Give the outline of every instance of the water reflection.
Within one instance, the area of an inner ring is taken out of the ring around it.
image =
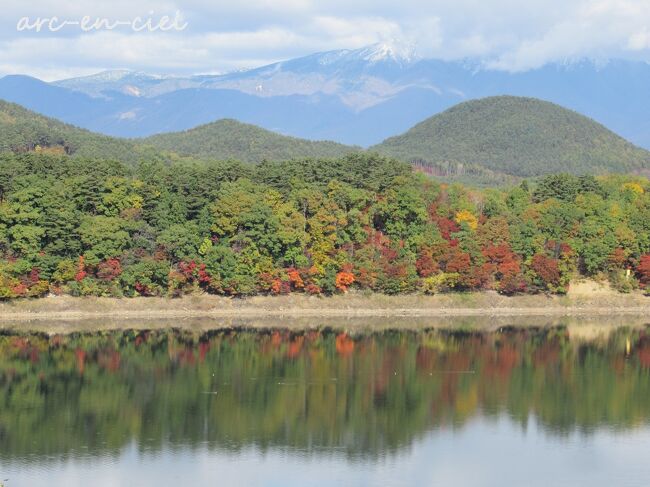
[[[388,465],[419,450],[426,437],[463,439],[463,432],[472,431],[473,441],[490,451],[489,443],[504,433],[509,439],[541,436],[574,445],[577,439],[644,431],[650,416],[650,335],[645,328],[618,328],[601,339],[576,338],[564,327],[507,328],[492,332],[447,330],[367,333],[354,336],[331,329],[298,332],[285,330],[188,332],[179,330],[119,331],[58,335],[7,333],[0,337],[0,459],[13,470],[40,472],[43,465],[98,464],[104,469],[147,459],[151,469],[161,458],[202,457],[208,452],[220,452],[222,460],[235,454],[242,469],[251,458],[277,463],[282,455],[324,466],[334,458],[345,459],[345,465]],[[490,435],[490,425],[497,425],[498,434]]]

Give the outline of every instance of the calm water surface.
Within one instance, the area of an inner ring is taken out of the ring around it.
[[[612,486],[646,486],[650,475],[650,329],[618,327],[596,338],[577,337],[564,327],[510,328],[495,331],[423,330],[416,332],[383,331],[352,336],[329,329],[304,331],[118,331],[53,336],[7,332],[0,336],[0,479],[8,486],[218,485],[249,486],[406,486],[421,485],[460,486]]]

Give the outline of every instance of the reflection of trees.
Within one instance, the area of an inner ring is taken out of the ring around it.
[[[577,428],[587,431],[603,426],[618,428],[632,427],[650,418],[650,338],[642,331],[619,330],[601,342],[579,343],[570,340],[566,329],[524,329],[497,333],[428,331],[423,333],[391,332],[353,337],[340,333],[311,331],[296,335],[285,331],[266,332],[226,331],[194,336],[182,331],[122,332],[62,336],[26,335],[0,335],[0,452],[7,457],[34,454],[67,455],[84,446],[93,454],[115,452],[133,438],[146,448],[159,449],[163,444],[208,445],[235,450],[253,444],[263,448],[281,446],[310,450],[334,446],[350,454],[374,455],[384,450],[395,450],[441,424],[460,424],[479,414],[495,415],[505,413],[523,425],[533,413],[549,431],[564,433]]]

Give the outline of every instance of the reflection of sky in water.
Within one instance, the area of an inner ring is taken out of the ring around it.
[[[650,449],[650,427],[643,426],[633,430],[618,432],[603,428],[586,435],[577,432],[562,436],[548,434],[531,419],[525,429],[502,416],[498,420],[474,419],[459,428],[436,429],[397,453],[373,459],[351,459],[332,450],[325,450],[321,453],[302,454],[298,451],[273,448],[263,453],[253,447],[246,447],[238,453],[229,453],[204,447],[166,449],[159,453],[150,453],[132,444],[118,456],[90,457],[84,459],[81,453],[67,460],[49,460],[42,458],[30,466],[18,461],[0,465],[2,478],[8,478],[7,487],[28,485],[36,487],[69,486],[177,486],[207,485],[273,487],[348,485],[353,486],[469,486],[473,487],[532,486],[645,486],[650,475],[650,464],[647,460],[647,453]]]

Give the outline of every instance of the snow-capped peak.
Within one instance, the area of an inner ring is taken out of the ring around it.
[[[412,63],[421,59],[417,54],[414,45],[401,42],[397,40],[391,40],[377,43],[361,48],[353,50],[347,49],[320,53],[301,59],[313,59],[317,56],[318,64],[325,66],[354,61],[355,62],[361,61],[367,64],[376,64],[389,61],[402,65],[407,65]],[[288,64],[296,62],[291,60],[289,63],[278,63],[281,64]]]
[[[397,40],[391,40],[377,43],[359,51],[359,55],[365,60],[371,63],[375,63],[389,60],[400,63],[409,64],[419,59],[418,58],[414,45],[401,42]]]

